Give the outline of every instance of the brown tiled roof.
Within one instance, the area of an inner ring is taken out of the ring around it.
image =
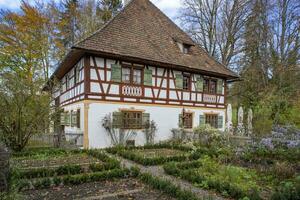
[[[219,63],[207,54],[204,50],[194,43],[192,39],[165,15],[154,5],[148,0],[132,0],[120,13],[102,28],[89,37],[78,43],[72,49],[78,49],[113,54],[125,57],[137,58],[181,67],[189,68],[196,70],[208,72],[221,75],[230,78],[235,78],[238,76],[223,65]],[[179,41],[191,45],[190,54],[183,54],[178,47],[175,41]]]

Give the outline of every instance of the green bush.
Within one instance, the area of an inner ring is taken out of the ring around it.
[[[166,173],[172,175],[180,177],[200,187],[207,189],[214,189],[225,196],[229,196],[235,198],[241,198],[248,197],[251,199],[260,199],[258,189],[256,182],[257,176],[253,171],[248,170],[238,167],[227,165],[222,165],[205,155],[201,160],[183,163],[168,163],[164,165],[164,169]]]
[[[53,185],[58,185],[62,184],[67,185],[75,185],[84,183],[89,182],[99,181],[106,180],[114,178],[124,178],[130,175],[130,171],[126,169],[115,169],[107,171],[93,173],[85,174],[70,175],[58,177],[50,178],[48,177],[36,180],[23,179],[23,180],[17,183],[19,190],[29,189],[31,185],[36,189],[47,188]]]
[[[295,178],[295,180],[290,181],[282,182],[279,187],[277,187],[275,191],[272,195],[271,199],[274,200],[299,200],[300,198],[300,176],[299,176]]]
[[[153,175],[147,174],[141,174],[139,177],[140,180],[149,185],[153,188],[164,192],[165,193],[177,199],[182,200],[196,200],[198,199],[193,193],[189,191],[183,190],[179,187],[174,185],[172,182],[158,178],[151,176]]]
[[[42,168],[34,169],[23,171],[19,171],[19,172],[14,174],[15,177],[16,175],[16,178],[24,179],[25,178],[29,179],[34,178],[38,178],[54,176],[65,175],[71,175],[78,174],[83,172],[83,170],[80,165],[64,165],[66,166],[61,166],[56,169]]]
[[[118,154],[119,155],[125,158],[136,162],[145,166],[158,165],[166,163],[166,162],[175,161],[177,162],[187,160],[187,156],[183,155],[173,156],[169,157],[165,157],[161,156],[148,158],[149,157],[144,157],[135,153],[135,152],[128,150],[122,150],[124,151],[119,151]]]

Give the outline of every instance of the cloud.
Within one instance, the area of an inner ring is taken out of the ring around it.
[[[3,9],[18,9],[20,5],[21,1],[17,0],[0,0],[0,8]]]
[[[180,8],[182,7],[182,3],[180,2],[183,0],[149,0],[153,3],[161,10],[171,19],[176,23],[179,25],[179,21],[177,17],[178,17]]]

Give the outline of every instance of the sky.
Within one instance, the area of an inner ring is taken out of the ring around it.
[[[178,12],[181,5],[181,0],[151,0],[151,2],[152,2],[159,8],[170,18],[175,21],[176,21],[176,17],[178,16]],[[21,0],[0,0],[0,8],[3,9],[9,9],[16,10],[18,9],[21,2]],[[34,2],[34,0],[29,0],[29,2]]]

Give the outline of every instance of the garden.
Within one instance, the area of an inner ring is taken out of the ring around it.
[[[9,191],[0,193],[0,199],[106,199],[154,199],[170,200],[178,198],[183,199],[197,199],[191,192],[183,190],[169,182],[150,175],[151,174],[141,173],[138,168],[126,168],[122,167],[119,161],[104,151],[98,150],[69,150],[53,148],[35,148],[27,149],[18,153],[13,153],[10,163],[10,170]]]

